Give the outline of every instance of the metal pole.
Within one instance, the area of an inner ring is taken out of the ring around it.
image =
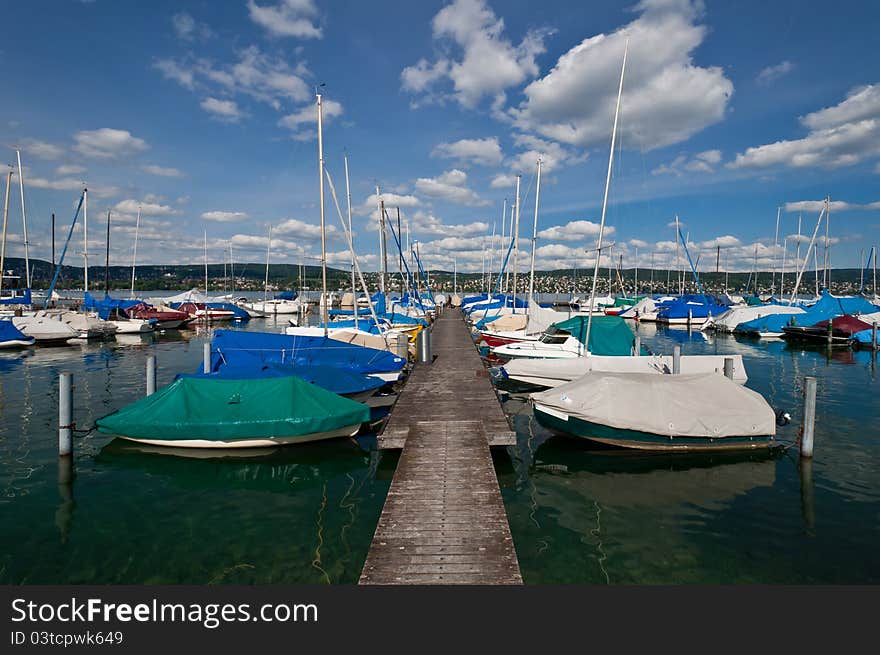
[[[83,192],[83,208],[84,212],[83,227],[83,235],[84,250],[83,254],[84,264],[84,290],[88,292],[89,288],[88,270],[89,266],[88,259],[88,214],[87,187]]]
[[[151,355],[147,357],[146,364],[146,395],[149,396],[156,392],[156,382],[157,378],[156,373],[156,355]]]
[[[2,239],[2,243],[0,243],[0,292],[2,292],[3,280],[3,276],[5,272],[5,259],[6,241],[8,221],[8,208],[12,174],[11,168],[7,175],[7,180],[5,194],[3,217]]]
[[[537,162],[537,177],[536,186],[535,207],[531,248],[531,266],[529,288],[529,296],[528,300],[531,304],[534,292],[535,256],[537,233],[538,216],[542,160],[539,158]]]
[[[59,378],[59,426],[58,439],[59,457],[72,456],[73,413],[72,373],[68,372],[61,372]]]
[[[25,207],[25,201],[23,189],[23,175],[20,155],[20,151],[16,150],[18,168],[22,216],[25,262],[25,274],[26,288],[30,288],[31,284],[31,279],[29,261],[29,248],[27,227]]]
[[[734,367],[733,369],[734,362],[733,358],[729,357],[725,357],[723,369],[725,377],[732,380],[734,373]]]
[[[211,372],[211,344],[206,342],[203,346],[203,371],[206,375]]]
[[[520,206],[520,180],[521,176],[517,175],[516,182],[515,224],[513,240],[514,239],[513,293],[513,313],[516,314],[517,287],[518,267],[518,246],[519,228]]]
[[[634,341],[634,356],[639,358],[641,349],[641,340],[640,335],[636,335]]]
[[[322,320],[324,327],[324,336],[328,337],[329,311],[329,300],[327,292],[326,254],[325,223],[324,192],[324,166],[323,147],[322,124],[322,98],[321,94],[316,94],[317,98],[317,113],[319,169],[319,200],[321,235],[322,295],[323,304],[322,307]]]
[[[804,410],[803,423],[800,444],[800,456],[809,458],[813,456],[815,418],[816,410],[816,401],[817,381],[815,377],[806,377],[804,388]]]
[[[872,346],[873,350],[877,350],[878,346],[878,324],[876,320],[872,324]]]
[[[679,345],[675,345],[673,349],[673,365],[672,374],[680,374],[680,368],[681,348]]]

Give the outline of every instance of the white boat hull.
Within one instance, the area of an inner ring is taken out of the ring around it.
[[[183,448],[196,448],[201,449],[214,448],[231,449],[268,447],[310,442],[345,437],[352,437],[360,430],[360,424],[342,427],[336,430],[297,436],[277,437],[264,437],[248,439],[222,440],[195,439],[179,440],[145,439],[118,435],[121,439],[150,445]]]

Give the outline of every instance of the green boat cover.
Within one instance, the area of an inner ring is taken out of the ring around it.
[[[631,356],[634,338],[633,332],[624,319],[618,316],[593,316],[590,331],[590,343],[586,344],[589,351],[594,355],[625,356]],[[588,317],[584,316],[576,316],[567,320],[553,324],[554,328],[567,332],[584,344],[586,338]]]
[[[153,394],[96,421],[99,432],[143,439],[158,439],[171,441],[197,439],[223,441],[241,439],[301,436],[333,430],[369,421],[370,412],[368,407],[323,389],[294,376],[257,379],[227,379],[181,378]]]
[[[615,298],[613,305],[606,305],[606,307],[622,307],[633,306],[646,296],[637,296],[635,297],[619,297]],[[591,330],[592,333],[592,327]]]

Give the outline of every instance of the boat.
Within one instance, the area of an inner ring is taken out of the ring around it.
[[[742,306],[732,307],[718,316],[707,319],[700,328],[704,330],[714,330],[718,332],[733,333],[739,324],[773,315],[782,315],[803,314],[806,310],[799,305],[769,304],[757,306]]]
[[[823,290],[818,301],[803,313],[790,315],[786,314],[774,314],[741,323],[735,327],[735,332],[762,338],[782,337],[784,327],[803,326],[812,326],[821,321],[845,315],[869,314],[880,309],[863,296],[833,296],[827,290]]]
[[[145,320],[153,322],[154,329],[179,329],[184,327],[196,319],[185,312],[168,308],[152,306],[142,302],[123,311],[131,318]]]
[[[145,444],[186,448],[238,448],[274,446],[353,436],[369,418],[371,412],[367,406],[325,390],[295,376],[289,376],[237,379],[181,377],[164,388],[98,420],[97,429],[102,433]]]
[[[213,306],[214,303],[188,302],[177,304],[172,304],[171,307],[185,313],[192,318],[198,320],[208,320],[212,321],[233,320],[235,317],[235,312],[229,309]]]
[[[583,357],[561,360],[529,359],[521,358],[510,361],[497,368],[499,378],[535,387],[551,388],[560,386],[577,379],[590,372],[671,374],[673,366],[672,355],[609,356],[588,353]],[[704,373],[724,374],[724,360],[728,358],[733,360],[733,381],[744,385],[748,379],[741,355],[682,355],[679,360],[681,375]]]
[[[549,327],[537,341],[523,341],[492,348],[490,352],[495,356],[509,359],[522,357],[527,358],[562,359],[581,357],[587,351],[597,354],[617,356],[631,355],[635,336],[623,319],[617,316],[600,316],[590,317],[578,315]],[[590,320],[592,324],[589,344],[585,346],[587,327]]]
[[[12,320],[4,319],[0,321],[0,349],[7,349],[25,347],[33,345],[35,342],[35,337],[26,335],[16,328]]]
[[[872,325],[850,315],[846,315],[818,322],[811,326],[787,326],[782,328],[782,338],[787,341],[826,344],[834,346],[849,346],[857,333],[872,330]]]
[[[608,445],[644,450],[669,451],[753,450],[773,447],[776,430],[776,414],[760,394],[721,375],[709,374],[660,376],[648,373],[594,373],[547,391],[530,394],[534,415],[540,424],[553,432]]]
[[[65,343],[72,339],[78,339],[80,335],[78,330],[60,320],[58,316],[42,314],[38,315],[29,315],[15,316],[11,319],[15,327],[24,334],[35,339],[36,343],[44,345]]]
[[[249,302],[240,302],[239,306],[250,312],[265,316],[298,314],[302,311],[307,311],[309,304],[298,299],[290,300],[278,298]]]

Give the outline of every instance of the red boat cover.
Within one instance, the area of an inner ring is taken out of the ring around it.
[[[851,336],[856,333],[864,330],[871,329],[871,325],[860,320],[856,316],[845,315],[830,319],[832,322],[832,329],[836,332],[842,333],[847,336]],[[813,327],[827,329],[829,320],[817,322]]]

